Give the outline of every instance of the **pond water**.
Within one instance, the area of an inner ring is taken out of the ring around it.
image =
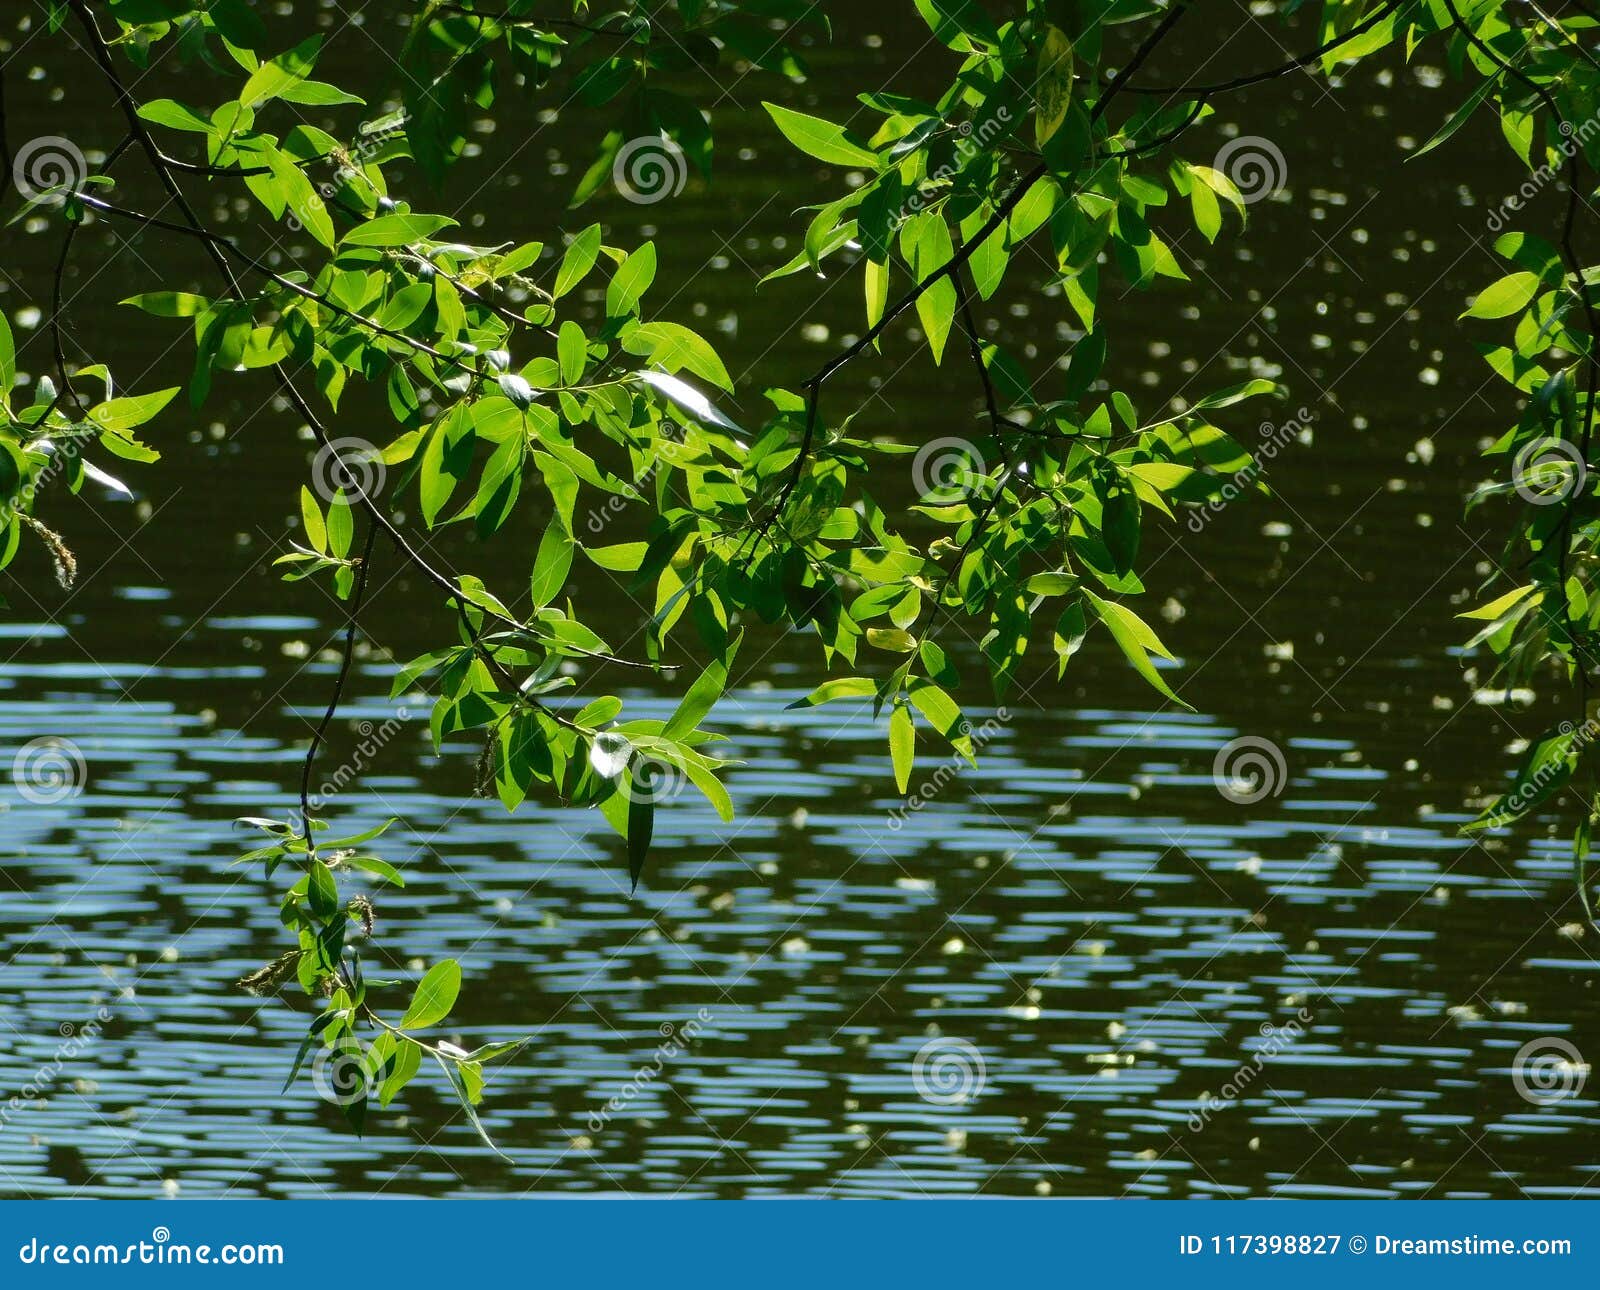
[[[1334,97],[1309,77],[1286,78],[1225,105],[1185,153],[1205,158],[1235,125],[1282,151],[1286,185],[1211,248],[1183,233],[1193,281],[1133,295],[1112,288],[1112,378],[1153,412],[1172,397],[1260,373],[1286,382],[1307,429],[1272,460],[1273,498],[1240,499],[1201,528],[1162,532],[1145,578],[1179,663],[1168,675],[1199,715],[1164,709],[1103,640],[1092,640],[1059,684],[1043,661],[994,726],[977,770],[918,763],[929,802],[908,813],[892,789],[881,728],[847,706],[785,711],[817,678],[805,641],[768,637],[746,648],[739,687],[717,714],[734,756],[732,826],[689,793],[659,812],[651,874],[631,897],[619,843],[597,816],[532,802],[514,816],[471,794],[476,747],[462,741],[433,756],[422,696],[387,701],[393,667],[451,630],[434,592],[385,562],[376,570],[359,663],[324,764],[368,755],[331,813],[355,826],[400,817],[386,843],[411,878],[404,892],[380,892],[371,973],[399,977],[444,954],[465,965],[459,1042],[533,1034],[530,1048],[492,1078],[483,1120],[507,1158],[485,1148],[436,1080],[421,1079],[358,1139],[305,1077],[283,1091],[306,1006],[244,996],[232,983],[282,950],[274,884],[232,862],[250,844],[233,817],[289,811],[305,744],[336,670],[340,608],[311,582],[282,586],[268,566],[287,538],[309,446],[264,383],[225,382],[200,415],[174,409],[158,423],[163,463],[138,472],[136,504],[52,497],[51,514],[80,556],[79,589],[61,593],[37,557],[18,564],[0,637],[0,750],[55,737],[82,752],[84,790],[41,805],[0,781],[5,899],[0,904],[0,1194],[106,1196],[614,1193],[663,1195],[1566,1196],[1586,1189],[1600,1166],[1593,1089],[1542,1101],[1519,1092],[1513,1063],[1532,1040],[1593,1050],[1593,960],[1554,827],[1478,844],[1455,834],[1505,770],[1508,748],[1550,714],[1474,700],[1453,618],[1493,568],[1506,511],[1461,512],[1511,404],[1453,320],[1470,293],[1497,275],[1486,215],[1518,182],[1487,117],[1427,158],[1405,161],[1460,99],[1428,55],[1362,67]],[[857,327],[858,280],[755,282],[795,251],[803,201],[838,191],[840,175],[814,181],[766,122],[761,97],[846,115],[856,88],[921,86],[946,69],[930,49],[908,5],[889,17],[844,15],[803,88],[726,78],[716,113],[719,177],[659,205],[564,209],[595,127],[512,101],[453,181],[450,201],[485,211],[480,240],[548,238],[599,217],[624,245],[664,229],[656,311],[715,333],[744,392],[798,381]],[[98,226],[79,239],[71,343],[120,355],[125,386],[182,382],[188,335],[113,307],[134,290],[205,282],[193,249]],[[873,430],[915,440],[975,433],[981,409],[960,362],[939,371],[902,336],[831,394]],[[37,35],[10,30],[18,76],[12,139],[63,133],[87,150],[115,143],[98,86]],[[1162,70],[1226,77],[1311,42],[1272,27],[1177,41]],[[1065,302],[1024,292],[993,309],[1005,339],[1042,371],[1068,346]],[[401,35],[381,5],[355,23],[325,9],[333,80],[361,76]],[[53,234],[5,231],[0,306],[17,320],[48,286]],[[1236,738],[1270,741],[1283,758],[1276,792],[1250,804],[1220,790],[1213,759]],[[515,532],[480,551],[436,541],[490,581],[521,586],[532,548]],[[637,610],[615,596],[603,626],[626,640]],[[25,330],[24,369],[44,364],[48,338]],[[660,714],[675,700],[666,687],[629,696]],[[139,92],[172,93],[175,75],[159,66]],[[1228,424],[1248,439],[1263,413],[1247,406]],[[356,405],[338,431],[376,434]],[[128,201],[159,202],[130,178]]]

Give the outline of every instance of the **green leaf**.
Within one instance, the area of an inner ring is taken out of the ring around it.
[[[1505,276],[1484,289],[1476,298],[1471,306],[1461,314],[1461,318],[1495,319],[1504,318],[1525,308],[1538,292],[1541,284],[1539,276],[1526,270]]]
[[[381,248],[403,246],[430,238],[443,229],[456,224],[455,220],[437,215],[401,213],[394,213],[379,216],[359,225],[344,235],[340,242],[341,247],[372,247]]]
[[[896,653],[908,653],[916,649],[916,640],[905,630],[898,628],[874,628],[869,629],[867,633],[868,643],[877,648]]]
[[[1138,674],[1160,693],[1187,710],[1194,711],[1171,690],[1150,661],[1151,654],[1170,660],[1171,656],[1152,629],[1132,611],[1119,604],[1103,600],[1086,591],[1086,597]]]
[[[300,507],[307,544],[318,552],[326,553],[328,549],[326,524],[316,498],[308,487],[302,486],[300,492]]]
[[[914,279],[924,283],[936,272],[950,263],[954,255],[953,241],[941,211],[924,211],[907,224],[902,232],[902,247],[907,250]],[[949,275],[945,275],[921,293],[916,303],[917,313],[936,363],[940,361],[954,321],[959,301],[957,288]]]
[[[567,248],[557,274],[553,297],[559,299],[578,285],[594,266],[601,246],[601,230],[597,223],[581,231]]]
[[[395,866],[375,857],[367,856],[358,856],[346,861],[351,867],[371,874],[399,887],[405,887],[404,877]]]
[[[853,676],[833,679],[820,685],[807,696],[788,705],[786,710],[817,706],[837,699],[871,697],[876,694],[877,686],[869,677]]]
[[[889,742],[895,778],[898,790],[903,795],[907,790],[914,761],[914,723],[909,706],[897,703],[891,714],[889,726]]]
[[[419,1071],[424,1050],[416,1043],[403,1039],[399,1039],[378,1093],[380,1105],[386,1109],[400,1091],[412,1080]]]
[[[582,380],[587,363],[587,339],[582,327],[569,318],[562,323],[558,333],[557,350],[561,379],[564,385],[575,386]]]
[[[90,420],[103,429],[121,432],[137,427],[149,421],[161,411],[178,392],[178,386],[144,395],[110,399],[90,409],[88,415]]]
[[[462,975],[459,963],[453,959],[442,961],[429,970],[418,985],[410,1005],[399,1024],[405,1030],[426,1028],[444,1020],[454,1006],[460,990]]]
[[[212,303],[207,297],[185,292],[163,291],[142,294],[124,299],[119,303],[134,307],[154,316],[174,318],[195,316],[205,311]]]
[[[657,769],[655,764],[646,759],[640,759],[630,772],[633,784],[627,815],[627,841],[631,888],[636,890],[648,854],[653,832]]]
[[[212,122],[194,109],[171,99],[155,99],[140,105],[137,111],[141,118],[153,124],[188,132],[209,135],[213,132]]]
[[[664,738],[680,740],[698,728],[700,722],[716,703],[725,689],[733,653],[738,647],[735,639],[725,658],[712,661],[685,694],[662,732]]]
[[[327,532],[330,554],[341,559],[348,556],[354,534],[354,521],[351,509],[341,488],[336,494],[327,511]]]
[[[1035,88],[1035,141],[1041,147],[1052,138],[1065,120],[1071,104],[1074,57],[1073,45],[1069,37],[1053,24],[1047,28],[1040,50]]]
[[[576,548],[573,538],[556,522],[547,527],[541,539],[531,577],[532,602],[535,608],[544,608],[557,598],[569,575]]]
[[[1460,618],[1489,621],[1495,620],[1535,591],[1535,585],[1530,583],[1508,592],[1486,605],[1455,615]],[[1542,592],[1535,599],[1535,603],[1542,599]]]
[[[1517,770],[1512,787],[1478,818],[1462,826],[1460,831],[1465,834],[1507,825],[1524,816],[1567,784],[1577,763],[1582,747],[1577,741],[1583,736],[1583,729],[1569,726],[1549,732],[1532,745]]]
[[[432,1054],[445,1073],[469,1122],[487,1146],[503,1159],[509,1160],[489,1136],[476,1110],[473,1092],[462,1072],[463,1063],[449,1060],[436,1054]]]
[[[321,35],[312,35],[295,48],[260,65],[248,79],[239,96],[239,101],[247,107],[253,108],[280,96],[303,80],[313,69],[322,41]]]
[[[976,0],[915,0],[917,9],[937,39],[952,49],[964,53],[978,52],[983,46],[997,44],[999,35],[994,22]]]
[[[16,358],[14,337],[11,328],[2,311],[0,311],[0,403],[4,403],[16,381]]]
[[[311,911],[320,919],[329,919],[338,910],[338,894],[337,885],[327,865],[319,859],[312,862],[309,874],[308,895]]]
[[[842,127],[821,119],[796,112],[765,101],[764,106],[780,130],[793,145],[806,154],[827,163],[878,170],[881,159],[865,145],[852,139]]]
[[[733,393],[733,384],[722,361],[710,344],[692,330],[679,324],[667,322],[655,322],[634,327],[625,334],[623,344],[627,352],[647,357],[671,373],[687,370]]]
[[[630,254],[617,269],[607,289],[606,312],[609,317],[618,317],[631,314],[654,280],[657,266],[656,248],[653,242],[646,242]]]

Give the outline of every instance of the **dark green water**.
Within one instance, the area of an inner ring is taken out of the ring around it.
[[[1599,1167],[1591,1089],[1545,1104],[1522,1097],[1511,1075],[1520,1048],[1548,1037],[1593,1050],[1593,963],[1554,835],[1474,845],[1454,833],[1542,713],[1473,702],[1452,617],[1492,565],[1503,512],[1459,520],[1481,445],[1511,414],[1455,319],[1469,293],[1497,275],[1485,217],[1518,182],[1490,121],[1475,122],[1448,150],[1403,163],[1459,99],[1425,51],[1414,68],[1365,66],[1333,97],[1307,76],[1268,85],[1218,116],[1282,149],[1288,184],[1210,249],[1169,221],[1195,281],[1128,296],[1114,285],[1112,375],[1145,409],[1256,373],[1282,380],[1315,418],[1272,463],[1273,500],[1239,501],[1202,529],[1161,533],[1146,578],[1181,666],[1169,675],[1201,715],[1164,711],[1103,640],[1091,641],[1064,682],[1032,675],[976,771],[962,770],[898,830],[882,735],[862,713],[783,711],[816,680],[805,642],[767,638],[745,652],[740,689],[720,711],[734,756],[732,827],[687,794],[658,816],[655,877],[631,899],[617,842],[599,818],[531,803],[515,816],[471,796],[473,745],[431,755],[423,700],[386,701],[392,666],[451,631],[434,594],[385,562],[375,575],[363,655],[326,762],[335,767],[371,732],[394,729],[332,811],[355,825],[401,816],[391,837],[412,883],[380,898],[375,958],[402,974],[417,960],[456,955],[468,971],[458,1041],[533,1033],[527,1052],[493,1081],[484,1119],[512,1163],[484,1148],[436,1083],[421,1080],[359,1140],[305,1079],[279,1093],[304,1016],[231,985],[280,949],[275,886],[230,863],[247,844],[232,818],[288,811],[306,738],[332,681],[339,608],[310,582],[283,587],[268,566],[286,539],[309,448],[264,382],[226,381],[200,416],[174,410],[158,424],[164,463],[137,475],[137,504],[53,497],[48,511],[81,558],[79,589],[60,593],[35,555],[4,581],[13,612],[0,629],[0,750],[55,736],[82,750],[85,789],[57,804],[31,804],[0,780],[5,890],[0,919],[0,1189],[4,1195],[447,1195],[594,1192],[671,1195],[1574,1195]],[[799,204],[825,193],[765,122],[763,96],[844,114],[856,88],[925,85],[943,70],[912,15],[899,4],[890,18],[841,17],[800,90],[753,79],[696,87],[716,108],[719,180],[648,208],[608,198],[578,216],[563,210],[595,126],[510,101],[456,177],[448,200],[486,214],[475,240],[547,238],[600,217],[623,245],[665,229],[655,310],[715,334],[752,410],[764,385],[797,382],[858,326],[858,279],[755,284],[798,246]],[[126,386],[182,382],[188,336],[113,305],[135,290],[206,283],[194,249],[99,226],[82,235],[73,276],[73,345],[110,353]],[[901,337],[829,397],[860,402],[863,427],[915,441],[976,433],[981,409],[959,362],[939,371]],[[14,70],[13,140],[64,134],[88,151],[117,142],[88,67],[7,19]],[[1236,9],[1173,48],[1165,70],[1227,76],[1283,57],[1273,34],[1231,31]],[[1219,793],[1212,759],[1238,736],[1270,740],[1284,755],[1283,791],[1247,806]],[[399,38],[385,5],[354,22],[324,10],[332,80],[367,79]],[[1020,295],[995,310],[1005,339],[1042,372],[1068,344],[1063,300]],[[54,234],[5,229],[1,305],[13,319],[47,287]],[[516,534],[481,551],[438,542],[440,558],[520,587],[532,549]],[[949,1102],[917,1074],[952,1059],[971,1096]],[[596,587],[604,630],[626,640],[638,611]],[[21,330],[24,369],[42,370],[48,341]],[[1206,161],[1226,136],[1207,128],[1185,154]],[[1233,1081],[1240,1096],[1203,1118],[1203,1098]],[[339,432],[378,434],[356,404]],[[124,198],[154,208],[152,187],[131,177]],[[160,67],[141,94],[182,86]],[[1229,423],[1248,439],[1261,411]]]

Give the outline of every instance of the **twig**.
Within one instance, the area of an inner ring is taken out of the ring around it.
[[[804,473],[817,428],[821,390],[826,381],[877,342],[904,312],[912,307],[940,280],[956,275],[982,245],[1008,222],[1011,214],[1035,184],[1050,173],[1048,164],[1041,163],[1023,175],[985,222],[943,265],[933,270],[887,308],[876,324],[822,367],[803,385],[807,392],[807,413],[801,448],[770,512],[758,527],[754,549],[758,549],[778,516],[782,514]],[[1115,74],[1090,111],[1090,122],[1097,121],[1190,7],[1192,0],[1175,0],[1161,20],[1130,57],[1129,62]]]
[[[1171,85],[1126,85],[1127,91],[1135,94],[1157,96],[1171,96],[1197,94],[1207,96],[1234,91],[1290,74],[1307,66],[1370,30],[1400,7],[1399,0],[1385,0],[1378,10],[1347,32],[1283,63],[1267,69],[1220,82]]]
[[[231,245],[207,230],[180,189],[110,58],[109,50],[84,0],[66,0],[84,28],[96,60],[106,78],[138,144],[146,154],[160,182],[181,213],[187,227],[142,216],[147,222],[187,233],[200,241],[234,297],[243,298],[245,293],[221,247]],[[409,563],[452,598],[460,595],[458,582],[423,559],[374,499],[335,456],[342,484]],[[282,393],[311,430],[320,448],[331,452],[331,436],[280,362],[272,365]],[[613,664],[652,671],[661,671],[660,665],[626,659],[596,651],[570,651],[575,654]],[[485,608],[482,612],[509,627],[525,631],[527,625]]]
[[[316,853],[311,821],[310,784],[316,757],[339,705],[353,659],[359,612],[369,578],[372,551],[378,526],[369,520],[366,536],[349,605],[348,618],[341,663],[327,707],[314,733],[303,763],[300,790],[300,800],[303,832],[307,847],[307,857],[314,860]]]

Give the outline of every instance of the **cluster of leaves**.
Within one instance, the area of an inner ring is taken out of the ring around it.
[[[241,856],[240,863],[262,862],[269,877],[286,862],[302,874],[283,895],[279,913],[284,927],[297,938],[297,947],[244,979],[240,985],[257,994],[273,994],[293,979],[309,994],[326,996],[326,1004],[311,1023],[284,1085],[289,1087],[316,1046],[325,1091],[357,1130],[363,1129],[370,1101],[386,1109],[431,1057],[440,1067],[474,1127],[493,1146],[475,1111],[483,1096],[485,1063],[515,1055],[526,1041],[493,1043],[469,1052],[446,1040],[421,1034],[447,1021],[461,990],[462,972],[456,960],[436,962],[419,980],[399,1021],[391,1024],[368,1005],[369,992],[396,988],[403,983],[368,979],[352,942],[374,932],[373,902],[365,896],[342,897],[335,874],[341,870],[362,872],[382,882],[403,887],[405,882],[395,866],[358,848],[384,834],[395,820],[345,838],[322,840],[320,852],[314,839],[328,824],[313,818],[304,833],[285,821],[247,816],[241,823],[260,829],[272,841]],[[361,1032],[373,1027],[378,1033],[369,1043]]]
[[[1600,159],[1596,114],[1600,106],[1600,63],[1589,52],[1598,24],[1587,14],[1519,16],[1499,4],[1438,0],[1431,8],[1449,37],[1451,58],[1462,75],[1482,77],[1477,90],[1429,143],[1430,148],[1447,140],[1481,101],[1493,104],[1509,148],[1542,186],[1559,176],[1567,213],[1550,239],[1528,231],[1506,232],[1493,245],[1509,271],[1482,289],[1462,316],[1514,328],[1505,342],[1477,345],[1491,370],[1515,389],[1521,400],[1518,418],[1487,450],[1502,465],[1497,480],[1478,489],[1470,504],[1511,501],[1519,510],[1497,570],[1486,585],[1493,598],[1461,615],[1478,625],[1468,647],[1487,650],[1493,664],[1482,684],[1512,690],[1554,673],[1572,683],[1580,698],[1577,720],[1565,720],[1534,738],[1508,786],[1467,827],[1468,833],[1510,825],[1568,792],[1581,804],[1572,843],[1576,885],[1589,912],[1589,849],[1600,796],[1594,769],[1596,714],[1590,695],[1600,667],[1600,505],[1592,453],[1600,359],[1596,352],[1596,293],[1600,269],[1585,258],[1577,208],[1593,195]],[[1579,790],[1573,782],[1587,766],[1588,788]]]
[[[952,66],[948,89],[929,101],[885,90],[859,96],[870,127],[857,129],[772,102],[773,131],[848,181],[842,196],[814,205],[799,256],[773,274],[861,272],[865,333],[808,378],[748,394],[705,336],[647,309],[658,249],[610,246],[598,224],[553,245],[467,242],[455,215],[425,209],[412,168],[438,179],[497,96],[501,64],[529,91],[566,69],[582,104],[621,110],[576,198],[596,192],[628,137],[667,135],[709,177],[711,128],[700,106],[663,86],[662,73],[732,64],[797,77],[802,69],[782,37],[816,16],[801,0],[681,0],[555,20],[521,0],[494,9],[430,0],[415,20],[404,54],[403,111],[373,116],[358,96],[317,77],[320,38],[283,42],[243,0],[106,0],[107,34],[87,0],[57,0],[52,26],[75,22],[125,114],[131,146],[157,171],[182,219],[122,207],[110,166],[52,197],[68,234],[86,217],[119,220],[192,241],[217,270],[212,293],[151,290],[127,304],[192,330],[196,407],[222,372],[269,368],[322,445],[352,381],[379,388],[393,423],[373,461],[340,463],[331,502],[301,490],[302,539],[281,557],[288,579],[325,578],[356,615],[377,534],[435,587],[451,618],[449,642],[398,669],[393,693],[431,686],[435,745],[467,731],[483,739],[485,779],[510,810],[535,791],[600,810],[626,841],[632,881],[643,871],[662,776],[690,781],[725,819],[732,811],[708,724],[746,631],[761,625],[804,631],[833,675],[801,702],[868,701],[884,722],[897,785],[908,788],[920,735],[975,758],[958,669],[970,642],[1000,697],[1044,636],[1062,671],[1098,624],[1162,698],[1180,703],[1157,664],[1171,655],[1135,607],[1143,530],[1184,507],[1216,504],[1253,477],[1251,451],[1218,424],[1236,403],[1276,392],[1265,380],[1217,391],[1151,418],[1101,376],[1110,340],[1098,309],[1103,275],[1138,289],[1185,278],[1179,236],[1190,223],[1209,243],[1245,204],[1229,177],[1174,150],[1227,84],[1154,90],[1138,83],[1139,68],[1188,7],[1186,0],[1017,0],[1003,20],[973,0],[914,0]],[[359,942],[372,931],[372,900],[340,886],[351,875],[400,882],[391,863],[359,850],[382,830],[323,843],[304,792],[299,821],[253,820],[270,842],[246,858],[296,873],[281,910],[296,948],[246,982],[267,991],[293,982],[323,1001],[301,1052],[356,1050],[364,1080],[346,1112],[359,1125],[370,1093],[385,1106],[432,1055],[475,1122],[484,1063],[516,1045],[469,1052],[419,1034],[448,1018],[462,975],[453,961],[430,967],[398,1022],[384,1020]],[[1511,27],[1497,3],[1327,1],[1318,48],[1277,70],[1323,67],[1446,32],[1456,64],[1481,72],[1526,163],[1555,163],[1565,121],[1591,115],[1600,85],[1572,52],[1572,31]],[[1530,399],[1501,452],[1549,435],[1588,450],[1594,391],[1588,272],[1541,240],[1518,233],[1500,243],[1518,270],[1478,299],[1477,317],[1520,317],[1514,346],[1489,352],[1494,367]],[[869,487],[919,452],[827,407],[827,382],[913,316],[931,362],[970,361],[983,408],[954,467],[934,472],[912,508],[885,510]],[[1589,485],[1520,530],[1532,581],[1481,610],[1487,643],[1520,675],[1553,658],[1583,677],[1600,610],[1591,559],[1600,530]],[[129,434],[176,393],[113,398],[104,367],[69,372],[57,346],[57,382],[37,381],[31,407],[7,413],[0,467],[9,560],[42,471],[67,456],[72,487],[95,469],[60,445],[90,442],[135,461],[155,456]],[[538,528],[525,592],[425,561],[397,518],[413,503],[422,525],[443,535],[466,525],[487,542],[518,521]],[[1071,361],[1037,374],[987,336],[980,314],[1008,282],[1064,300],[1072,329]],[[249,193],[260,232],[298,234],[297,254],[281,269],[205,227],[183,186]],[[140,66],[163,41],[210,75],[188,100],[135,100],[115,68],[119,53]],[[629,719],[600,680],[633,669],[679,669],[695,678],[668,720]],[[614,646],[583,620],[585,599],[621,588],[642,607],[635,639]],[[581,497],[633,515],[633,540],[598,545],[576,521]],[[14,385],[15,361],[5,332],[0,392]],[[103,383],[103,401],[82,401],[70,381]],[[319,410],[290,374],[311,372]]]
[[[718,81],[753,68],[801,80],[806,69],[787,36],[808,27],[826,35],[829,21],[815,0],[671,0],[655,3],[619,0],[596,16],[579,0],[569,18],[552,17],[549,0],[514,0],[494,6],[426,0],[401,55],[408,134],[418,164],[436,181],[462,150],[474,120],[495,105],[503,66],[508,69],[521,93],[550,89],[560,104],[587,112],[610,113],[615,119],[572,197],[577,206],[609,183],[619,154],[631,139],[669,138],[705,180],[711,179],[714,146],[711,123],[701,105],[668,85],[694,71]],[[550,84],[560,71],[563,84]]]
[[[31,531],[53,559],[59,579],[69,584],[74,562],[62,539],[34,516],[36,498],[49,482],[59,478],[74,495],[88,479],[122,496],[132,496],[128,485],[87,458],[90,448],[102,449],[108,456],[138,463],[157,462],[160,454],[133,434],[178,394],[177,388],[124,396],[115,394],[110,370],[102,364],[86,365],[70,375],[62,362],[55,378],[42,374],[28,395],[19,382],[15,340],[8,321],[0,315],[0,411],[4,417],[4,433],[0,435],[0,570],[10,565],[18,553],[24,533]]]

